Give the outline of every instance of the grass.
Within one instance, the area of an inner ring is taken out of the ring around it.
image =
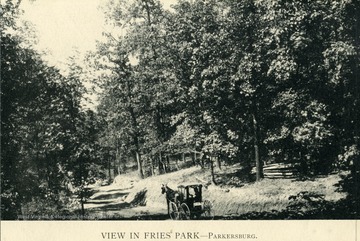
[[[301,192],[308,192],[324,196],[325,200],[334,202],[346,197],[346,193],[337,192],[335,184],[339,182],[341,178],[337,173],[326,177],[317,178],[313,180],[302,181],[291,179],[264,179],[258,182],[250,183],[242,183],[241,187],[219,186],[211,185],[203,189],[203,198],[211,201],[216,216],[224,216],[241,215],[245,213],[256,212],[264,212],[283,211],[290,203],[289,197],[296,195]],[[134,186],[126,197],[125,202],[136,204],[133,206],[142,206],[142,209],[151,214],[154,210],[155,213],[166,212],[166,205],[165,196],[161,194],[161,184],[168,184],[169,187],[176,189],[177,185],[184,182],[199,182],[197,178],[202,180],[209,181],[210,177],[209,170],[203,170],[197,167],[193,167],[158,176],[151,177],[143,180],[137,180],[133,182]],[[123,180],[127,180],[126,175]],[[145,193],[140,196],[139,193]]]

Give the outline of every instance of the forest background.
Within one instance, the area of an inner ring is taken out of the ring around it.
[[[21,1],[5,0],[1,6],[1,219],[18,219],[25,207],[35,206],[37,214],[69,214],[86,201],[88,185],[101,178],[106,178],[136,169],[140,179],[172,171],[171,158],[191,154],[194,164],[213,169],[215,165],[241,163],[243,173],[251,182],[263,179],[263,163],[285,162],[294,166],[302,178],[328,174],[334,171],[347,170],[350,174],[344,178],[344,187],[349,193],[348,204],[352,213],[358,214],[359,136],[359,17],[360,3],[354,0],[298,1],[290,3],[278,0],[206,1],[179,0],[171,9],[164,9],[158,0],[111,0],[102,6],[108,24],[119,31],[103,32],[104,38],[93,51],[88,52],[82,64],[77,60],[78,56],[69,57],[66,71],[61,71],[44,60],[43,54],[35,49],[36,41],[27,25],[18,25]],[[98,94],[98,103],[94,109],[84,108],[83,104],[89,90],[83,85],[90,82]],[[253,166],[256,174],[252,181]]]

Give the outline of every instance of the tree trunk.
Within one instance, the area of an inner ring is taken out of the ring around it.
[[[176,156],[176,164],[175,162],[176,166],[176,169],[179,170],[180,170],[179,163],[178,165],[179,159],[178,161],[178,156]]]
[[[108,173],[109,177],[108,178],[110,184],[111,178],[111,159],[108,159]]]
[[[138,169],[138,174],[141,179],[145,178],[144,177],[142,165],[141,155],[138,150],[134,153],[136,154],[136,158]]]
[[[306,160],[302,154],[301,150],[299,153],[300,163],[300,167],[301,175],[305,177],[309,176],[308,167],[307,161]]]
[[[114,171],[116,168],[117,173],[116,173],[117,175],[121,174],[121,170],[120,166],[121,160],[122,156],[121,158],[121,153],[117,144],[116,151],[116,157],[114,161]]]
[[[210,158],[210,162],[211,176],[212,182],[215,186],[216,184],[215,176],[214,169],[214,163],[212,159],[213,158]]]
[[[165,174],[166,172],[167,174],[166,165],[163,161],[162,157],[162,153],[160,151],[159,158],[159,169],[160,171],[162,166],[162,169]],[[160,166],[161,164],[161,167]]]
[[[194,154],[192,158],[193,164],[195,167],[196,165],[196,152],[194,152]]]
[[[168,171],[171,172],[171,168],[169,155],[166,155],[166,164],[168,168]]]
[[[205,167],[205,163],[203,157],[200,161],[201,170],[202,169],[206,168]]]
[[[85,213],[84,202],[85,201],[81,200],[81,211],[83,221],[85,218]]]
[[[216,157],[216,164],[220,171],[222,169],[221,166],[221,162],[218,154]]]
[[[119,174],[118,172],[119,168],[118,170],[118,164],[117,166],[116,162],[117,164],[116,157],[113,162],[114,176],[115,179],[115,176]]]
[[[155,176],[155,166],[154,161],[152,157],[150,157],[151,171],[151,175],[154,176]]]
[[[135,152],[138,169],[138,173],[140,178],[142,179],[144,178],[142,164],[141,156],[140,151],[140,147],[139,134],[138,127],[139,127],[134,109],[131,104],[130,106],[129,104],[128,110],[130,114],[132,122],[132,126],[135,131],[133,135],[133,138],[136,149]],[[130,104],[131,102],[131,92],[129,83],[127,81],[126,85],[128,93],[128,100]]]
[[[256,181],[258,181],[262,179],[263,177],[263,166],[260,160],[259,155],[258,137],[258,126],[256,118],[254,114],[251,116],[253,117],[254,135],[254,155],[256,167]]]

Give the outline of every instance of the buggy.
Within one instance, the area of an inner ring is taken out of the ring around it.
[[[210,201],[206,200],[203,201],[202,194],[202,184],[183,184],[179,185],[174,200],[169,203],[170,215],[171,219],[191,219],[208,218],[212,219],[214,216],[212,210],[212,206]]]

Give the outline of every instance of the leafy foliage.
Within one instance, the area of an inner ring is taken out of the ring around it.
[[[75,185],[74,193],[83,205],[88,195],[87,188],[106,169],[115,169],[114,174],[124,172],[135,160],[140,178],[170,171],[170,159],[179,154],[194,153],[194,164],[198,154],[209,162],[213,174],[215,158],[220,169],[221,161],[231,164],[239,162],[249,176],[255,166],[257,181],[262,177],[262,167],[265,162],[287,162],[299,166],[301,175],[306,177],[339,169],[348,169],[355,181],[359,171],[359,55],[359,1],[307,1],[287,2],[278,0],[208,1],[181,0],[170,10],[165,10],[157,0],[111,1],[102,6],[114,31],[103,33],[107,40],[98,43],[97,50],[87,55],[97,75],[92,77],[101,90],[97,112],[82,110],[81,103],[85,90],[81,84],[84,70],[71,59],[67,75],[45,63],[24,36],[15,20],[19,11],[15,2],[8,0],[2,5],[1,63],[1,111],[2,207],[5,218],[14,218],[21,213],[21,205],[44,199],[49,196],[55,197],[50,207],[63,195],[69,195],[66,185]],[[294,203],[285,214],[304,217],[316,214],[300,209],[306,206],[322,212],[329,206],[320,196],[314,203],[312,194],[302,193],[294,198]]]
[[[17,28],[15,23],[17,8],[11,1],[5,1],[2,16],[7,27],[1,30],[1,178],[1,213],[3,219],[17,219],[19,215],[27,213],[26,208],[27,204],[38,203],[44,208],[32,213],[34,215],[40,215],[43,209],[44,214],[65,208],[71,194],[66,184],[73,182],[76,187],[81,186],[77,180],[88,180],[87,174],[76,175],[79,171],[75,163],[83,162],[92,155],[91,151],[94,140],[94,129],[90,122],[86,122],[86,116],[92,117],[80,109],[83,89],[75,69],[67,76],[62,75],[58,69],[50,66],[42,60],[40,54],[33,50],[32,46],[23,42],[23,33]],[[82,173],[89,173],[89,168],[84,165],[80,168]],[[69,172],[75,172],[75,176],[71,177]]]
[[[356,79],[358,68],[354,63],[357,51],[355,29],[348,22],[356,22],[353,9],[360,7],[354,1],[339,3],[335,1],[303,3],[287,3],[280,1],[244,1],[240,2],[226,1],[179,1],[171,11],[164,11],[158,1],[140,0],[128,5],[113,1],[115,8],[106,8],[110,22],[127,33],[122,37],[115,37],[109,33],[108,45],[113,46],[109,52],[99,48],[99,56],[118,56],[119,61],[108,60],[116,64],[121,69],[111,68],[116,76],[112,83],[118,85],[130,77],[130,88],[112,86],[103,97],[103,103],[122,100],[123,105],[132,105],[137,120],[136,131],[125,127],[132,118],[124,108],[113,110],[115,115],[123,117],[121,128],[122,140],[127,140],[126,136],[141,136],[138,152],[150,158],[164,154],[191,150],[226,157],[227,161],[239,161],[245,166],[257,166],[260,178],[262,162],[281,160],[300,164],[302,174],[309,175],[331,170],[342,148],[337,140],[359,134],[340,131],[346,108],[354,110],[348,103],[341,114],[337,111],[349,98],[357,101],[358,96],[354,92],[346,94],[343,87]],[[357,119],[352,113],[348,121]],[[131,57],[137,60],[135,64],[131,64]],[[126,93],[132,96],[125,101]],[[123,144],[129,148],[133,143]]]

